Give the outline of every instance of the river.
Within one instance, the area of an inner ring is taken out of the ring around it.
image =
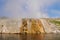
[[[60,40],[60,34],[25,34],[27,35],[21,34],[0,34],[0,40]]]

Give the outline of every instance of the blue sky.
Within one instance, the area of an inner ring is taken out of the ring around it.
[[[7,16],[5,17],[18,18],[27,18],[25,17],[30,18],[60,18],[60,1],[58,0],[0,0],[0,17]]]
[[[48,9],[48,13],[50,17],[55,17],[53,18],[58,17],[60,17],[60,2],[57,2],[53,4],[46,9]]]

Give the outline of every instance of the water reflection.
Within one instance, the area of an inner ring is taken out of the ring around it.
[[[25,35],[21,34],[0,34],[0,40],[60,40],[60,34],[29,34]]]

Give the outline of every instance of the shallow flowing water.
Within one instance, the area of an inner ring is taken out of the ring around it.
[[[60,40],[60,34],[29,34],[25,35],[21,34],[0,34],[0,40]]]

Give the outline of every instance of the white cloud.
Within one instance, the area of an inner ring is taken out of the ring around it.
[[[39,18],[44,18],[48,17],[48,14],[43,12],[41,12],[41,10],[44,6],[48,6],[55,2],[55,0],[8,0],[6,4],[5,9],[4,9],[6,13],[11,13],[13,17],[17,17],[15,18],[20,17],[27,17],[38,18],[41,17]]]

